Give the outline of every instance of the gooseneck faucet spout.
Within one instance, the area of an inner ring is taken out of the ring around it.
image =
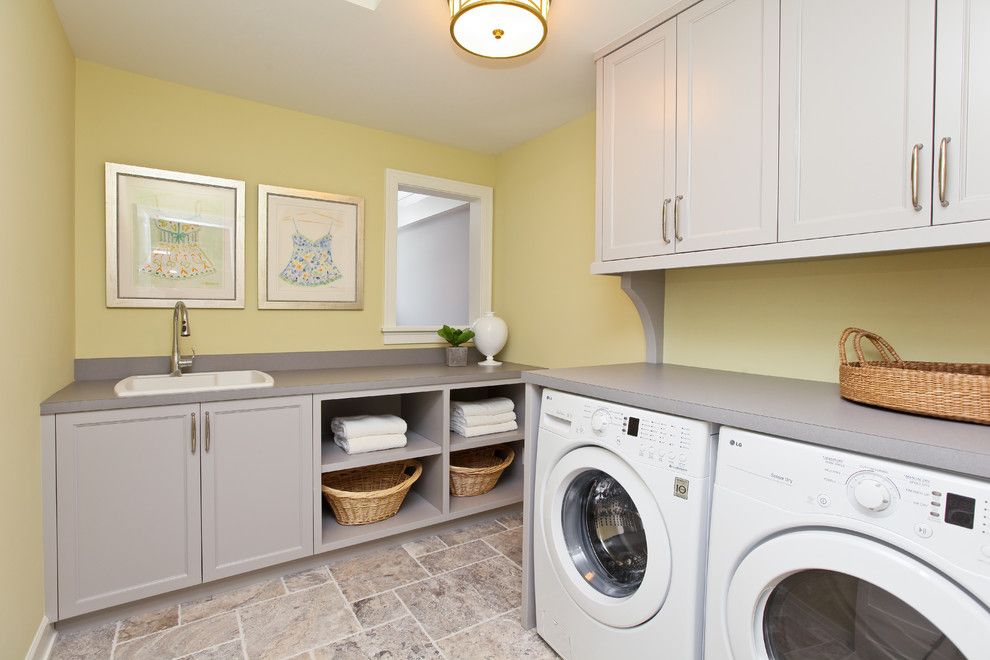
[[[173,320],[172,349],[170,367],[170,375],[174,377],[182,376],[183,371],[190,369],[192,367],[195,356],[194,349],[192,356],[186,357],[181,355],[179,345],[179,337],[189,337],[191,333],[189,323],[188,310],[183,301],[177,301],[173,310]]]

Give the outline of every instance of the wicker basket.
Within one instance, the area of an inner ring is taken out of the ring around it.
[[[851,401],[922,415],[990,425],[990,364],[964,364],[903,361],[890,344],[877,334],[857,328],[846,328],[839,342],[840,356],[839,379],[841,396]],[[875,346],[881,357],[879,361],[866,361],[861,346],[863,338]],[[851,336],[858,361],[852,362],[847,361],[846,344]]]
[[[450,459],[450,493],[455,496],[475,496],[489,492],[494,488],[502,474],[514,460],[515,452],[511,447],[504,445],[496,445],[452,453]]]
[[[362,525],[380,521],[394,516],[398,511],[411,487],[422,474],[422,464],[416,459],[337,471],[325,474],[322,479],[322,491],[340,525]]]

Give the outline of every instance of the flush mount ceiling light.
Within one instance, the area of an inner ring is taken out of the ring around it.
[[[542,44],[547,35],[550,0],[448,0],[451,16],[450,30],[453,40],[464,50],[486,58],[501,59],[516,57],[532,52]]]

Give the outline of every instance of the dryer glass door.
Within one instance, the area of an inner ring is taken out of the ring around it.
[[[815,660],[825,657],[860,659],[864,660],[894,658],[934,660],[967,660],[947,636],[915,609],[887,591],[867,581],[839,572],[824,570],[806,570],[791,575],[778,584],[770,595],[764,611],[764,638],[769,657],[775,660]]]
[[[562,526],[567,547],[576,568],[589,584],[604,595],[619,598],[627,596],[636,591],[642,583],[648,561],[648,547],[643,522],[638,510],[630,495],[615,478],[599,470],[588,470],[573,480],[565,492],[562,509]]]

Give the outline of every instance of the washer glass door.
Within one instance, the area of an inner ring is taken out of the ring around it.
[[[563,532],[568,552],[577,570],[591,586],[604,595],[612,597],[626,597],[635,592],[642,584],[648,560],[648,545],[642,519],[636,506],[629,494],[615,478],[599,470],[588,470],[573,480],[565,491],[561,512]]]
[[[775,660],[817,660],[821,658],[878,659],[896,658],[926,660],[967,660],[954,643],[923,615],[899,598],[869,582],[843,573],[819,569],[798,572],[781,581],[771,593],[764,610],[763,633],[769,657]]]

